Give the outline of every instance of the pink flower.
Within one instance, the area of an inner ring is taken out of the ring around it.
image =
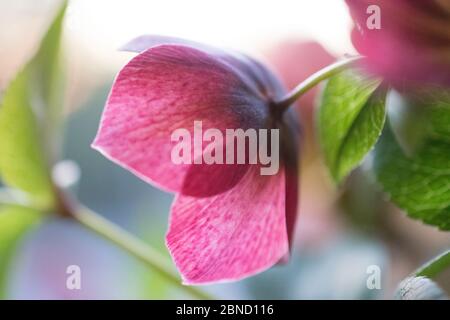
[[[353,30],[352,37],[353,43],[359,52],[368,57],[367,68],[372,72],[382,76],[396,86],[403,86],[427,84],[450,85],[450,6],[448,0],[432,0],[422,1],[400,0],[379,0],[375,1],[363,0],[346,0],[357,27]],[[369,5],[377,5],[380,9],[380,29],[367,27],[367,21],[371,14],[367,12]]]
[[[143,36],[132,41],[125,46],[125,50],[139,52],[119,73],[114,83],[103,114],[99,131],[93,146],[107,157],[144,180],[162,189],[177,193],[172,205],[166,242],[176,265],[186,284],[199,284],[229,280],[237,280],[265,270],[287,256],[297,208],[297,177],[298,127],[290,110],[283,114],[274,102],[284,94],[284,90],[276,78],[261,64],[246,56],[222,51],[203,45],[178,39],[153,36]],[[280,132],[280,169],[276,175],[260,175],[259,165],[243,164],[174,164],[171,160],[171,151],[174,145],[170,135],[176,128],[185,128],[193,132],[193,121],[202,121],[203,129],[218,128],[223,134],[226,129],[249,129],[278,128]]]

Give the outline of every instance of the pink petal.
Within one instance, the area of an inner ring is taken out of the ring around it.
[[[221,281],[238,280],[262,271],[277,263],[288,250],[288,239],[286,230],[285,209],[285,179],[284,168],[277,175],[269,176],[261,176],[257,165],[252,165],[240,182],[233,188],[222,194],[206,198],[196,198],[180,195],[176,199],[171,210],[170,226],[166,239],[167,245],[176,264],[186,284],[202,284]]]
[[[160,45],[147,50],[130,61],[120,72],[115,81],[104,111],[99,131],[93,146],[113,161],[124,167],[146,181],[166,190],[180,192],[187,195],[208,196],[222,192],[233,187],[246,171],[246,166],[228,165],[195,165],[196,175],[206,177],[214,170],[214,182],[209,179],[196,179],[197,183],[184,179],[192,164],[174,164],[171,160],[171,151],[176,142],[171,142],[171,133],[178,128],[186,128],[191,134],[193,144],[193,129],[194,121],[203,121],[203,132],[209,128],[217,128],[224,134],[227,128],[257,129],[264,126],[268,115],[268,104],[255,94],[232,68],[208,53],[190,47],[179,45]]]
[[[362,54],[367,56],[365,67],[371,72],[381,76],[391,84],[400,89],[406,89],[410,86],[428,84],[450,86],[450,63],[448,51],[448,44],[450,40],[450,16],[436,1],[380,0],[374,3],[368,0],[346,0],[353,18],[357,26],[352,31],[352,41],[356,49]],[[367,9],[370,4],[375,4],[380,7],[381,15],[381,29],[369,29],[366,24],[368,17]]]
[[[277,98],[281,98],[285,91],[279,80],[264,66],[257,61],[243,54],[226,50],[220,50],[210,46],[193,41],[174,37],[155,35],[143,35],[132,40],[123,46],[121,50],[141,53],[146,50],[155,46],[167,44],[178,45],[182,45],[197,49],[212,55],[222,62],[226,64],[235,71],[248,86],[256,90],[257,94],[261,94],[266,97]]]

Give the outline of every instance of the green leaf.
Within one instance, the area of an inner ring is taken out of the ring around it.
[[[430,108],[425,108],[421,105],[415,103],[413,99],[404,96],[394,90],[390,90],[387,101],[387,116],[389,119],[390,126],[400,146],[407,155],[413,155],[415,151],[421,148],[424,144],[429,135],[430,119],[429,120],[430,113],[429,112]]]
[[[65,1],[42,41],[40,48],[35,56],[16,77],[5,91],[3,98],[0,104],[0,172],[4,183],[10,186],[31,193],[38,206],[50,206],[53,201],[53,190],[49,170],[52,163],[51,154],[52,156],[51,138],[58,135],[49,129],[54,127],[56,121],[55,110],[61,107],[60,102],[61,92],[59,70],[59,60],[58,55],[62,20],[66,7]]]
[[[11,259],[14,255],[15,250],[20,244],[20,242],[25,234],[40,221],[42,216],[38,211],[20,206],[5,206],[0,208],[0,299],[5,299],[8,276],[8,274],[10,267]]]
[[[47,204],[52,200],[52,195],[51,182],[45,157],[39,138],[39,131],[36,120],[29,102],[28,84],[28,75],[26,71],[22,71],[10,85],[5,94],[0,109],[0,170],[4,182],[10,186],[21,189],[31,194],[37,198],[40,203]]]
[[[442,272],[447,269],[450,269],[450,250],[448,250],[418,269],[415,273],[416,276],[421,276],[429,278],[433,278],[435,277]]]
[[[388,101],[388,116],[392,130],[398,142],[407,155],[412,155],[417,150],[424,145],[429,137],[433,137],[439,140],[450,142],[450,91],[440,88],[427,87],[427,88],[410,94],[406,96],[391,90]]]
[[[430,135],[435,138],[450,143],[450,90],[444,90],[434,89],[428,91],[419,98],[419,103],[424,109],[429,110],[428,118],[430,123],[429,124]]]
[[[42,40],[39,49],[32,60],[29,65],[30,79],[32,82],[31,86],[34,99],[38,99],[43,102],[43,111],[45,124],[47,133],[52,134],[54,129],[59,123],[63,109],[62,106],[64,98],[64,75],[61,66],[61,58],[60,53],[62,29],[64,16],[67,8],[67,1],[63,1],[63,3],[56,14],[52,22]]]
[[[386,126],[374,153],[373,166],[376,178],[393,202],[406,211],[410,217],[421,220],[426,223],[436,226],[444,230],[450,230],[450,144],[444,141],[431,138],[426,141],[420,150],[416,151],[413,155],[407,156],[397,142],[390,128]]]
[[[372,78],[368,78],[354,71],[345,71],[331,78],[325,87],[318,116],[318,126],[320,142],[325,157],[325,161],[334,180],[339,183],[361,162],[376,142],[382,130],[385,119],[385,103],[386,93],[384,89],[379,89],[380,81]]]

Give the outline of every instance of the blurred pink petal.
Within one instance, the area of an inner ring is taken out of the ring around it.
[[[168,247],[181,274],[185,284],[201,284],[220,281],[238,280],[265,270],[280,260],[288,251],[288,243],[285,219],[285,180],[284,171],[280,170],[277,175],[269,176],[260,176],[258,166],[252,166],[240,182],[232,189],[220,195],[204,198],[196,198],[180,195],[176,199],[171,210],[170,227],[166,238]]]
[[[382,76],[392,84],[403,89],[411,85],[423,84],[450,85],[450,13],[444,4],[449,1],[431,0],[427,1],[385,0],[372,1],[366,0],[346,0],[356,24],[355,28],[352,33],[352,41],[358,51],[368,57],[366,66],[369,71]],[[379,5],[381,16],[381,29],[369,29],[366,24],[369,16],[367,9],[371,5]]]

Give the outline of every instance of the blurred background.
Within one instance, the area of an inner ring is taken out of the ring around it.
[[[342,56],[355,53],[350,40],[351,20],[344,2],[332,0],[227,1],[183,0],[152,1],[136,0],[71,0],[66,15],[64,37],[64,63],[68,83],[65,110],[64,161],[56,168],[68,179],[81,202],[143,239],[168,256],[164,243],[168,214],[173,195],[157,190],[109,161],[91,148],[105,101],[115,75],[134,54],[117,51],[120,46],[135,37],[144,34],[155,34],[181,37],[245,52],[267,63],[284,81],[289,89],[311,74]],[[391,298],[398,283],[421,264],[450,246],[450,236],[433,228],[407,218],[402,212],[387,202],[363,167],[355,171],[340,190],[334,188],[322,163],[314,135],[313,107],[318,92],[311,92],[298,103],[304,134],[302,157],[300,206],[293,256],[290,262],[240,282],[208,286],[204,288],[219,298],[276,299],[374,299]],[[7,284],[7,298],[17,299],[148,299],[189,298],[186,293],[173,286],[123,251],[75,223],[63,219],[51,218],[27,235],[14,256]],[[0,0],[0,93],[32,55],[60,3],[56,0]],[[66,267],[73,264],[80,265],[82,272],[82,289],[70,291],[65,288]],[[367,268],[372,265],[380,266],[382,279],[381,291],[367,289]],[[443,283],[448,291],[450,284]]]

